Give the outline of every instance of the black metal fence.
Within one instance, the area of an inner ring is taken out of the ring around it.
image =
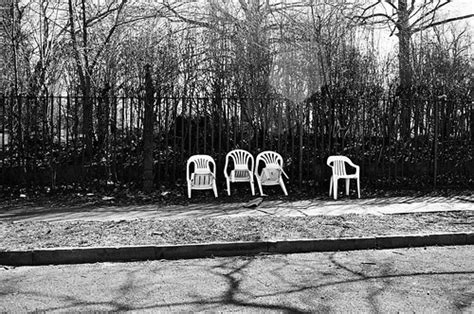
[[[332,154],[343,153],[363,165],[363,174],[373,177],[421,175],[428,176],[443,174],[444,169],[474,177],[472,159],[463,155],[472,151],[473,142],[472,133],[473,108],[470,102],[463,100],[448,101],[437,97],[416,100],[412,117],[412,140],[400,142],[399,100],[395,97],[379,99],[372,97],[337,100],[317,97],[298,103],[282,98],[262,99],[186,96],[155,99],[154,139],[155,183],[159,186],[184,181],[185,163],[191,154],[209,154],[215,158],[220,177],[226,153],[235,148],[246,149],[255,155],[262,150],[275,150],[284,157],[286,169],[292,181],[299,185],[309,182],[321,182],[327,179],[326,157]],[[144,114],[144,99],[136,97],[93,97],[94,155],[86,158],[84,151],[84,135],[82,130],[83,98],[69,95],[41,97],[0,96],[0,160],[2,172],[0,185],[55,185],[82,182],[141,182],[142,176],[141,170],[143,147],[142,141]],[[453,159],[451,149],[442,150],[453,145],[468,147]],[[443,153],[456,161],[444,160]]]

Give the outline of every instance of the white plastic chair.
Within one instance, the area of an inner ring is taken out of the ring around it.
[[[256,158],[255,169],[255,174],[257,181],[259,189],[261,195],[264,196],[262,186],[280,185],[285,195],[288,195],[282,176],[282,174],[288,178],[288,175],[284,172],[283,167],[283,159],[280,154],[272,151],[265,151],[258,154]],[[260,162],[263,162],[265,165],[261,170],[259,174],[258,168]]]
[[[349,195],[349,191],[350,179],[357,179],[357,184],[358,198],[360,198],[360,167],[352,162],[348,157],[344,156],[329,156],[327,160],[327,165],[332,168],[332,175],[330,180],[329,197],[334,191],[334,199],[337,200],[338,182],[339,179],[346,179],[346,195]],[[345,165],[346,163],[355,168],[356,172],[353,174],[347,174]]]
[[[254,168],[254,158],[248,151],[237,149],[229,152],[226,156],[224,170],[224,175],[226,179],[227,187],[227,191],[229,196],[231,195],[230,182],[249,182],[250,184],[252,195],[255,195],[253,174]],[[234,169],[230,171],[230,175],[228,172],[229,162],[232,158],[234,165]]]
[[[216,167],[214,159],[210,156],[206,155],[193,155],[188,159],[186,167],[186,174],[188,193],[188,197],[191,198],[191,189],[199,190],[212,189],[214,192],[215,197],[218,197],[216,183]],[[190,173],[191,164],[194,164],[194,172]],[[210,165],[212,165],[212,171],[210,166]]]

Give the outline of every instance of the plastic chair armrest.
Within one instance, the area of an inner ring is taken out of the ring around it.
[[[225,165],[223,170],[225,178],[228,178],[229,176],[227,172],[227,169],[229,160],[229,156],[226,156]]]

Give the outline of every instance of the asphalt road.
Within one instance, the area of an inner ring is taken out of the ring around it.
[[[0,266],[0,312],[51,311],[133,310],[154,312],[183,311],[220,311],[359,312],[409,312],[440,313],[474,312],[474,246],[455,246],[406,249],[317,253],[168,261],[156,261],[129,263],[108,263],[10,268]]]

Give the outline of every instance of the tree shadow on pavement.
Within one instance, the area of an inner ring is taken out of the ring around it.
[[[349,289],[345,286],[357,283],[367,283],[367,300],[373,312],[380,312],[384,310],[378,298],[383,292],[391,288],[397,279],[436,276],[474,276],[474,271],[434,271],[398,273],[391,263],[382,265],[377,270],[367,271],[353,268],[337,257],[338,252],[327,255],[315,264],[310,259],[299,262],[290,261],[283,256],[258,256],[218,259],[210,266],[197,260],[196,267],[206,273],[221,279],[224,289],[219,294],[206,298],[196,291],[190,298],[175,302],[166,302],[166,296],[160,301],[147,299],[148,293],[160,287],[162,278],[156,278],[151,285],[149,281],[142,281],[135,275],[145,270],[142,264],[133,265],[126,275],[125,280],[112,290],[112,297],[108,300],[88,300],[71,293],[55,293],[31,290],[22,290],[17,287],[18,280],[13,281],[6,278],[5,283],[0,289],[0,298],[4,299],[7,295],[20,294],[30,299],[41,301],[42,306],[37,310],[46,311],[68,311],[97,309],[117,311],[162,310],[180,310],[184,308],[193,310],[232,309],[256,311],[278,311],[295,313],[316,312],[320,311],[327,312],[333,310],[330,303],[337,300],[320,299],[326,294],[323,289],[334,288],[337,292]],[[284,285],[271,286],[271,281],[265,282],[255,276],[255,272],[259,271],[259,265],[269,265],[269,259],[277,264],[261,276],[270,276]],[[152,304],[141,305],[130,302],[130,296],[143,292],[147,302]],[[458,300],[456,306],[460,309],[468,306],[474,297],[467,295],[462,300]],[[298,298],[288,302],[289,296],[296,297],[307,291],[312,301],[304,304],[305,299]],[[335,273],[341,270],[349,275],[349,279],[343,279]],[[65,304],[54,306],[47,306],[47,299]],[[336,268],[327,274],[328,263]],[[191,267],[190,263],[182,263],[187,267]],[[257,281],[249,287],[248,282]],[[159,271],[166,270],[165,264]],[[152,272],[155,278],[158,273]],[[326,269],[320,266],[326,264]]]

